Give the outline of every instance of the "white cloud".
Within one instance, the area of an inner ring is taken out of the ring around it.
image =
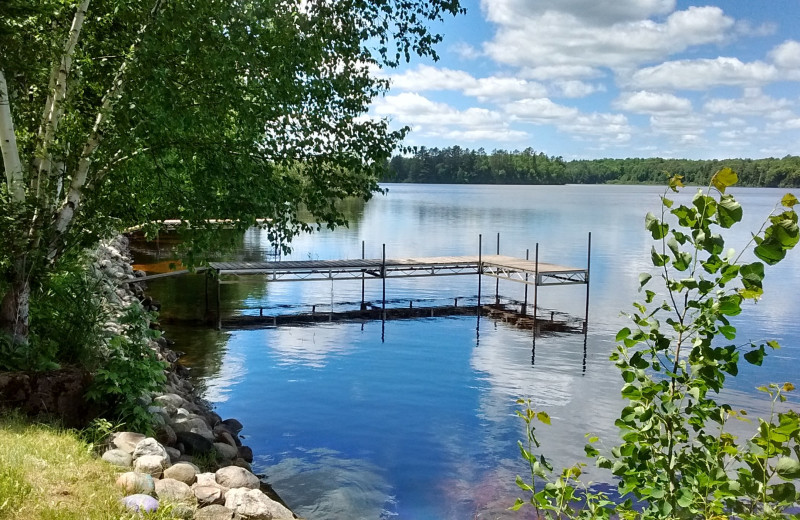
[[[604,92],[606,89],[605,85],[599,83],[597,84],[592,84],[577,80],[560,80],[552,83],[551,88],[553,95],[569,98],[581,98],[597,92]]]
[[[535,99],[525,99],[505,106],[505,111],[512,116],[513,119],[537,124],[543,124],[575,117],[579,114],[578,109],[555,103],[548,98],[537,98]]]
[[[624,93],[613,103],[615,108],[632,112],[644,114],[683,114],[691,112],[692,108],[691,101],[685,98],[678,97],[672,94],[651,92],[647,91],[632,92]]]
[[[772,65],[759,61],[744,63],[737,58],[725,57],[719,57],[715,59],[705,59],[669,61],[656,66],[641,69],[634,73],[631,79],[631,85],[636,88],[653,89],[669,89],[706,90],[716,86],[759,86],[773,81],[779,77],[777,69]]]
[[[705,103],[703,109],[707,112],[714,114],[726,114],[742,116],[759,116],[766,117],[777,120],[790,118],[794,116],[790,108],[792,104],[788,99],[776,99],[764,94],[758,89],[746,89],[744,96],[738,99],[720,98],[711,99]]]
[[[584,65],[549,65],[545,66],[539,66],[527,68],[522,68],[519,73],[521,77],[538,80],[563,80],[593,78],[598,77],[603,75],[601,71],[593,67]]]
[[[487,109],[474,107],[463,110],[459,110],[445,103],[434,102],[417,93],[403,93],[393,96],[387,96],[376,103],[372,108],[376,115],[392,118],[411,126],[415,132],[423,136],[444,137],[451,140],[462,140],[476,141],[487,139],[498,141],[505,139],[518,141],[528,136],[525,132],[513,130],[508,125],[507,118],[501,113]]]
[[[626,1],[617,3],[580,1],[570,2],[547,2],[549,9],[543,10],[534,3],[518,0],[490,0],[483,4],[489,18],[499,26],[493,39],[484,45],[484,49],[496,62],[533,69],[545,66],[567,66],[627,68],[652,60],[657,60],[697,45],[723,42],[735,20],[727,17],[719,7],[691,7],[686,10],[673,12],[661,23],[648,19],[655,11],[666,12],[673,2],[644,2]],[[607,13],[607,17],[599,18],[590,14],[598,9]],[[638,10],[615,9],[619,5],[640,6]]]
[[[654,133],[664,135],[681,138],[685,136],[701,136],[706,132],[707,120],[695,115],[652,115],[650,119],[651,128]]]
[[[489,20],[502,25],[513,25],[522,19],[534,17],[544,12],[553,11],[558,11],[595,24],[608,25],[621,21],[642,19],[667,14],[673,11],[675,7],[675,0],[613,0],[609,1],[593,0],[482,0],[482,6]]]
[[[601,142],[621,144],[630,141],[632,130],[628,123],[627,119],[624,115],[620,114],[592,113],[579,115],[572,120],[561,123],[558,127],[561,131],[579,136],[588,137],[592,137],[597,141]]]
[[[800,42],[793,40],[787,40],[780,45],[774,48],[769,54],[769,58],[779,67],[787,69],[800,69]]]
[[[428,91],[459,91],[469,96],[475,97],[482,101],[493,101],[497,102],[530,97],[540,97],[548,95],[545,87],[539,83],[511,77],[501,77],[495,76],[483,78],[476,78],[464,71],[421,65],[416,68],[391,76],[392,88],[398,90],[419,92]]]
[[[473,84],[476,80],[468,73],[463,71],[444,68],[440,68],[424,65],[420,65],[416,69],[408,70],[400,74],[395,74],[390,77],[393,89],[411,91],[444,90],[458,90],[466,84]]]

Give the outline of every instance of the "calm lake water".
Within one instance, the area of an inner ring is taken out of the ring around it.
[[[662,187],[622,186],[454,186],[389,184],[388,194],[351,208],[351,227],[297,238],[290,259],[360,258],[363,240],[367,257],[378,258],[385,242],[388,258],[478,254],[478,234],[483,234],[483,253],[494,254],[499,231],[501,253],[522,257],[539,242],[541,261],[581,267],[587,263],[587,233],[592,232],[589,336],[562,333],[538,336],[533,353],[531,332],[483,317],[465,316],[390,321],[340,322],[250,330],[212,330],[197,326],[167,325],[167,334],[177,342],[207,398],[223,417],[237,417],[246,426],[243,435],[256,454],[255,466],[299,515],[309,519],[353,518],[446,519],[526,517],[506,510],[519,495],[513,478],[526,471],[516,444],[524,435],[524,425],[514,414],[516,398],[527,397],[552,416],[552,426],[538,429],[545,453],[559,467],[582,459],[586,432],[596,433],[612,446],[616,434],[613,422],[620,407],[620,379],[609,357],[617,330],[628,324],[620,315],[637,296],[638,273],[650,269],[650,238],[643,226],[645,213],[658,211]],[[742,366],[739,377],[730,380],[725,397],[733,405],[763,414],[768,405],[753,388],[769,382],[795,381],[800,353],[800,255],[795,252],[783,264],[767,270],[764,298],[736,319],[740,343],[776,338],[784,348],[768,357],[762,368]],[[222,306],[226,313],[285,313],[352,306],[360,301],[361,281],[267,283],[252,276],[237,285],[222,285]],[[476,276],[388,279],[387,298],[393,306],[424,305],[477,296]],[[204,309],[203,278],[180,277],[150,282],[150,293],[163,302],[163,319],[201,315]],[[726,245],[740,250],[785,191],[769,189],[740,189],[732,191],[745,208],[745,220]],[[585,286],[540,287],[539,307],[584,316]],[[263,233],[249,231],[229,258],[265,259],[271,249]],[[499,294],[522,300],[522,285],[501,281]],[[137,247],[138,261],[148,263],[160,259],[157,250]],[[380,302],[380,279],[366,285],[366,300]],[[494,296],[494,280],[486,278],[482,294]],[[609,477],[596,471],[590,477],[602,485]],[[689,200],[696,190],[689,188],[679,198]]]

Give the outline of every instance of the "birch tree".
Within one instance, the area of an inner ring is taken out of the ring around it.
[[[104,234],[134,224],[175,217],[191,224],[193,232],[203,231],[205,219],[231,218],[246,226],[265,216],[273,219],[271,234],[290,237],[308,226],[294,218],[299,207],[306,207],[322,225],[340,225],[344,220],[333,204],[345,195],[367,198],[377,189],[376,172],[397,145],[405,131],[390,131],[386,121],[364,117],[372,100],[386,91],[387,83],[373,76],[372,68],[396,65],[414,55],[435,57],[434,47],[442,38],[427,26],[462,10],[458,0],[3,0],[0,4],[0,144],[4,179],[0,215],[0,329],[24,342],[29,328],[28,302],[43,278],[68,252],[88,246]]]

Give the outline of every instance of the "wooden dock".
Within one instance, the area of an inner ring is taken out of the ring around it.
[[[503,280],[525,284],[524,299],[521,308],[522,314],[526,314],[528,303],[528,287],[533,286],[533,319],[535,323],[539,286],[569,285],[580,284],[586,285],[586,316],[584,322],[584,332],[588,323],[590,267],[591,255],[591,232],[588,236],[587,267],[572,267],[539,261],[539,247],[536,243],[534,260],[530,260],[530,250],[526,251],[525,259],[500,254],[500,236],[498,232],[497,239],[497,255],[482,255],[482,236],[478,241],[478,255],[398,258],[387,258],[384,243],[381,258],[365,258],[363,241],[361,259],[236,262],[211,262],[207,268],[217,281],[216,308],[217,324],[221,329],[220,300],[220,284],[225,283],[236,283],[235,279],[241,276],[263,276],[269,281],[298,281],[352,279],[361,279],[361,310],[366,310],[365,291],[366,279],[382,279],[381,309],[385,317],[386,305],[386,280],[392,278],[470,275],[477,277],[477,313],[480,317],[482,281],[484,276],[496,278],[494,304],[500,304],[499,282]],[[208,311],[208,294],[206,290],[206,307]]]

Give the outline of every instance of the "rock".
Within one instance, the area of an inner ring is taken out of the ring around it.
[[[244,520],[290,520],[294,518],[293,514],[287,508],[271,499],[256,489],[232,489],[226,494],[225,507],[233,510],[238,516]]]
[[[251,448],[247,446],[240,446],[238,449],[238,457],[243,459],[249,463],[253,463],[253,452]]]
[[[232,434],[238,435],[241,430],[243,429],[243,425],[238,420],[233,418],[231,418],[221,421],[221,423],[228,427],[234,433]]]
[[[249,471],[252,471],[252,467],[250,463],[248,463],[245,459],[239,458],[237,458],[232,461],[234,465],[245,469]]]
[[[166,394],[159,396],[155,397],[153,401],[154,405],[162,407],[168,415],[172,416],[176,414],[178,408],[182,407],[183,399],[176,394]]]
[[[198,473],[196,476],[196,486],[206,486],[217,485],[216,477],[215,473],[207,472],[205,473]]]
[[[136,512],[153,512],[157,510],[159,506],[159,501],[149,495],[141,494],[135,494],[123,498],[122,502],[127,509]]]
[[[177,480],[191,486],[196,480],[196,470],[194,466],[184,462],[180,462],[164,470],[163,474],[165,478]]]
[[[211,505],[198,510],[195,516],[195,520],[233,520],[234,511],[221,505]]]
[[[166,500],[170,502],[175,502],[189,504],[196,504],[195,496],[193,491],[186,483],[170,478],[164,478],[155,482],[155,491],[160,501]]]
[[[132,455],[137,444],[146,438],[145,435],[133,432],[122,432],[114,434],[111,438],[111,445]]]
[[[146,473],[156,478],[158,478],[164,473],[166,457],[163,457],[155,455],[145,455],[134,460],[134,471],[142,473]]]
[[[215,428],[213,431],[216,441],[219,442],[229,444],[230,446],[237,447],[241,444],[241,442],[237,443],[238,436],[236,440],[228,431],[222,431]]]
[[[218,457],[229,460],[235,459],[238,455],[238,451],[237,448],[226,443],[212,443],[217,453]]]
[[[173,428],[167,424],[158,426],[155,430],[156,432],[156,438],[158,442],[165,446],[171,446],[175,445],[177,441],[177,437],[175,432]]]
[[[176,416],[171,426],[176,433],[185,432],[191,432],[196,433],[213,442],[214,438],[213,432],[208,426],[206,422],[202,417],[194,414],[190,416]]]
[[[174,464],[178,462],[181,456],[181,452],[177,448],[167,447],[165,448],[168,454],[171,463]]]
[[[176,432],[177,440],[184,445],[184,453],[191,455],[199,455],[211,452],[214,448],[213,443],[209,440],[201,435],[191,432]]]
[[[102,456],[102,459],[116,466],[128,468],[131,467],[132,462],[132,458],[131,454],[125,451],[117,448],[106,451]]]
[[[158,456],[162,457],[168,461],[169,457],[164,447],[154,438],[145,438],[137,444],[133,454],[133,460],[143,456]]]
[[[217,483],[228,488],[240,488],[259,489],[259,479],[249,471],[237,466],[229,466],[219,469],[215,474]]]
[[[219,485],[214,485],[212,486],[195,486],[193,489],[197,502],[200,507],[203,507],[214,504],[223,504],[224,502],[225,491]]]
[[[116,485],[122,488],[127,493],[145,494],[149,495],[153,493],[155,489],[153,477],[149,474],[137,473],[132,471],[124,473],[117,478]]]

